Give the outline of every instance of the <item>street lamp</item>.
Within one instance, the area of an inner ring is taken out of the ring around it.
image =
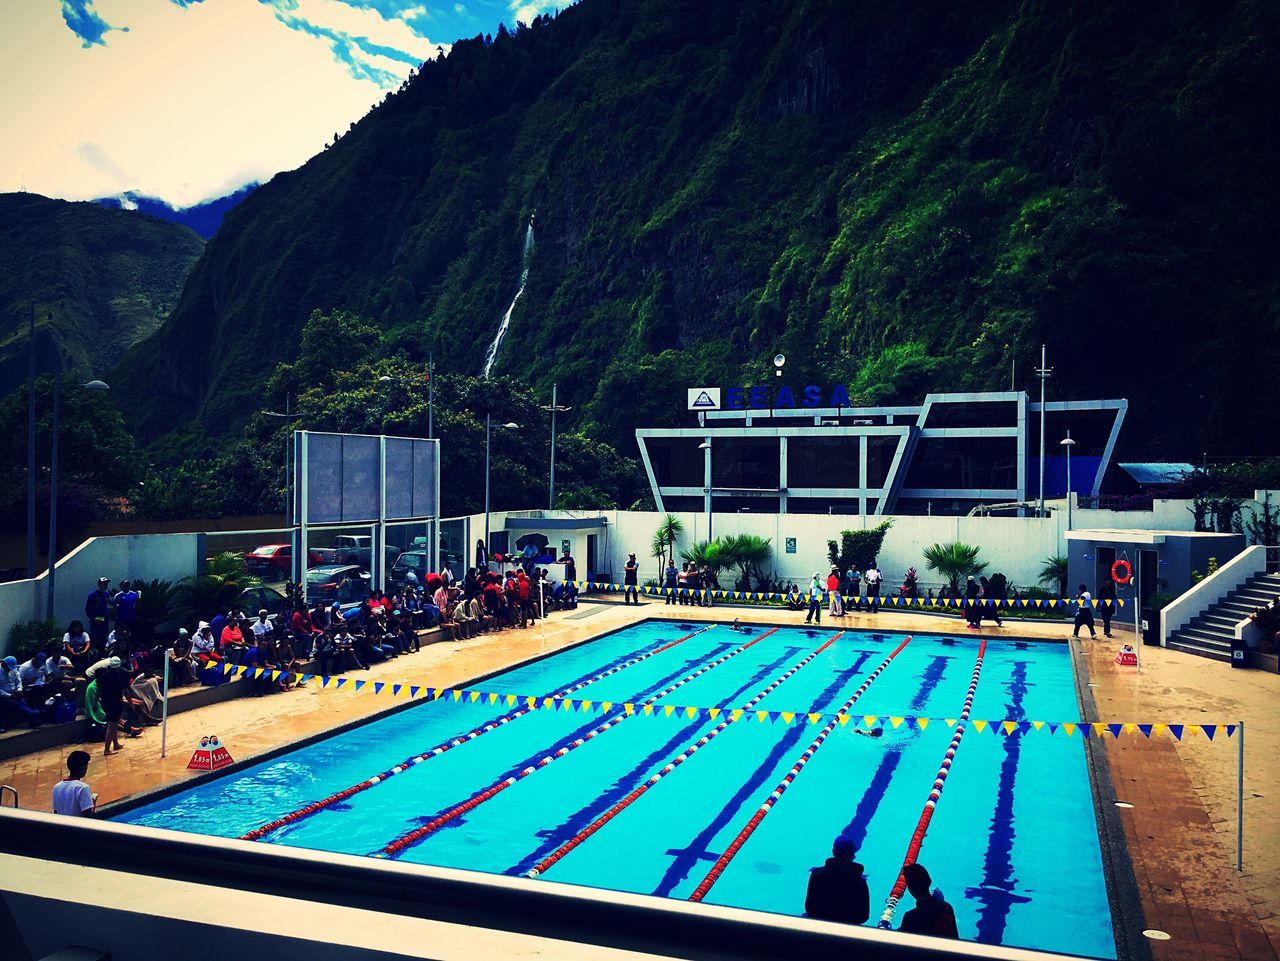
[[[703,489],[706,496],[705,503],[707,514],[707,540],[709,544],[712,539],[712,510],[713,488],[711,476],[711,452],[712,448],[710,436],[699,445],[698,449],[705,451],[704,458],[704,474],[707,486]]]
[[[428,387],[428,428],[427,439],[434,439],[434,359],[429,357],[426,379]],[[381,375],[378,379],[378,383],[390,383],[398,379],[387,375]]]
[[[291,433],[286,438],[286,454],[285,458],[286,480],[286,515],[292,527],[294,513],[292,476],[291,469],[291,449],[293,445]],[[290,411],[291,403],[291,395],[286,395],[286,412],[280,412],[262,409],[257,412],[262,415],[274,418],[295,420],[301,417],[301,413],[294,413]],[[298,569],[305,570],[305,565]]]
[[[1072,530],[1072,497],[1071,474],[1071,448],[1077,443],[1070,437],[1070,433],[1068,429],[1066,438],[1060,441],[1060,446],[1064,447],[1066,451],[1066,486],[1068,531]]]
[[[786,360],[785,356],[780,352],[773,357],[773,364],[775,367],[775,374],[778,378],[782,376],[782,370]]]
[[[549,497],[549,509],[554,511],[555,497],[555,462],[556,440],[556,412],[566,412],[573,409],[568,406],[557,405],[557,385],[553,383],[552,403],[548,406],[544,404],[540,409],[551,412],[551,437],[550,460]]]
[[[54,375],[53,407],[51,429],[52,434],[49,529],[46,618],[52,619],[54,615],[55,588],[57,553],[58,446],[58,440],[61,394],[61,367],[55,364]],[[100,380],[94,379],[82,384],[81,389],[97,392],[109,391],[109,385]]]
[[[490,537],[490,476],[491,454],[491,415],[486,413],[485,458],[485,549],[488,552]],[[519,429],[519,424],[508,422],[500,426],[509,429]]]

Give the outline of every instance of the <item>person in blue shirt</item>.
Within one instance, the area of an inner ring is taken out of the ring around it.
[[[676,590],[678,585],[678,573],[675,567],[673,559],[668,561],[667,567],[665,571],[663,585],[665,593],[665,604],[673,604],[675,601]]]
[[[105,649],[110,627],[110,619],[112,598],[108,588],[111,581],[106,577],[100,577],[96,589],[87,596],[84,609],[87,618],[90,637],[94,649],[99,652]]]
[[[12,656],[6,656],[0,664],[0,725],[12,718],[25,721],[32,727],[39,726],[41,713],[28,705],[23,695],[23,687],[16,658]]]
[[[137,614],[137,605],[141,596],[141,592],[133,588],[130,580],[123,580],[120,585],[121,589],[114,598],[116,626],[127,626],[132,634],[136,622]]]

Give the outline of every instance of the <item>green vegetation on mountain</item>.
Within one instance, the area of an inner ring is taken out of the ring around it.
[[[749,383],[767,376],[767,357],[784,350],[791,383],[845,381],[866,401],[914,401],[926,390],[1005,387],[1015,360],[1018,386],[1031,387],[1040,343],[1051,348],[1051,397],[1127,397],[1134,403],[1120,441],[1127,455],[1155,457],[1258,453],[1274,436],[1274,415],[1249,392],[1276,376],[1280,267],[1270,235],[1280,216],[1275,105],[1280,99],[1280,20],[1265,0],[1193,4],[1078,2],[874,3],[867,0],[588,0],[512,34],[457,43],[302,169],[277,176],[232,212],[198,264],[169,323],[128,355],[120,371],[136,421],[150,438],[176,430],[221,435],[239,430],[258,404],[264,372],[298,355],[303,322],[315,309],[353,311],[380,333],[333,364],[390,355],[418,364],[433,352],[440,371],[475,374],[519,280],[525,228],[533,217],[535,240],[528,279],[494,372],[547,394],[553,380],[584,431],[630,455],[634,426],[684,422],[683,387],[699,383]]]
[[[36,315],[37,370],[47,373],[59,358],[64,369],[85,377],[106,375],[129,347],[156,331],[176,304],[184,280],[203,249],[203,240],[188,228],[127,211],[108,209],[93,203],[71,203],[31,194],[0,194],[0,396],[25,383],[28,366],[28,335],[31,309]]]

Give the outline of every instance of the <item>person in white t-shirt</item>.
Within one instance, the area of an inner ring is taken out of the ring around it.
[[[1085,584],[1081,584],[1076,598],[1077,612],[1074,619],[1073,630],[1073,637],[1078,638],[1082,627],[1088,628],[1091,639],[1096,639],[1096,633],[1093,615],[1093,600]]]
[[[868,610],[873,613],[878,613],[880,598],[881,582],[884,577],[873,560],[864,573],[864,581],[868,598]]]
[[[84,779],[89,765],[90,755],[81,749],[71,752],[67,759],[68,777],[54,785],[52,796],[52,811],[56,814],[79,817],[91,817],[95,814],[98,795],[93,793]]]
[[[269,617],[269,612],[265,609],[260,609],[258,613],[258,620],[251,625],[252,631],[258,643],[261,644],[264,637],[272,635],[274,631],[274,625]]]

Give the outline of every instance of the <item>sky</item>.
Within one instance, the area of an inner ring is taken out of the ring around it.
[[[175,207],[192,206],[301,165],[399,84],[415,66],[448,50],[453,40],[496,31],[499,21],[511,25],[566,5],[562,0],[82,0],[6,0],[0,12],[0,192],[21,190],[77,201],[131,192],[159,198]]]

